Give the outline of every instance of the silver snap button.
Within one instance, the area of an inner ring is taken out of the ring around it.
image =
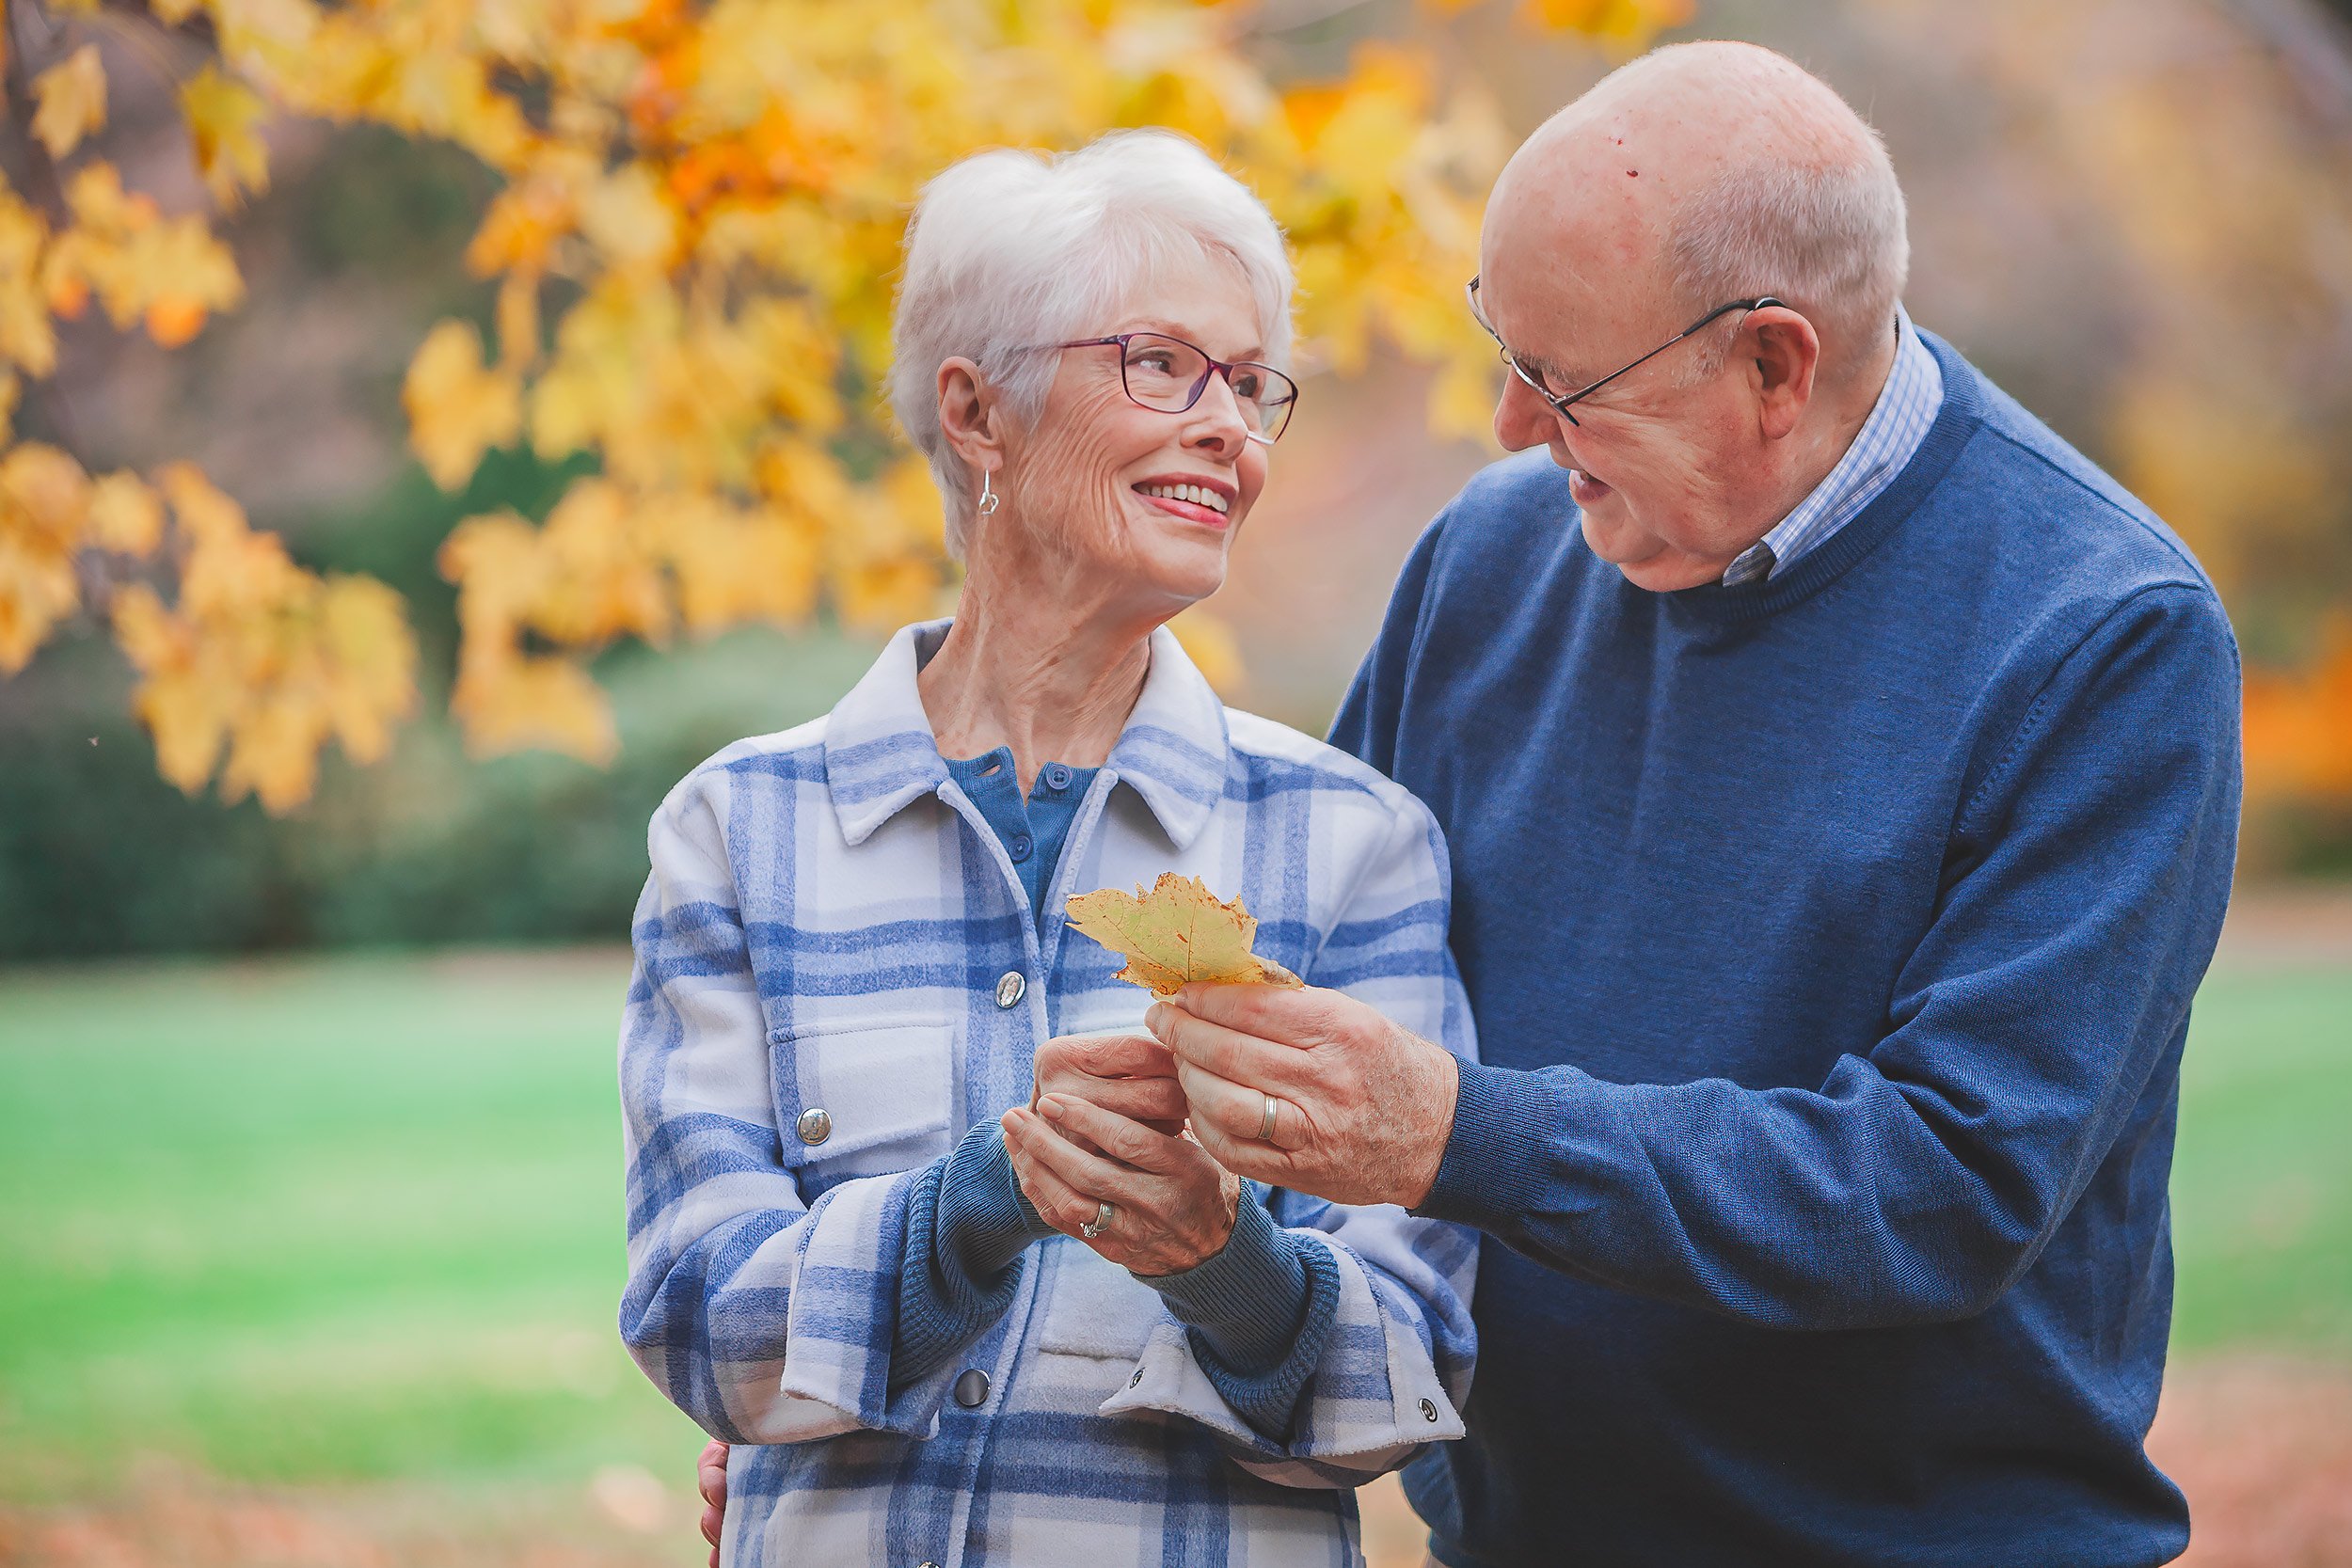
[[[1144,1373],[1142,1369],[1138,1368],[1132,1375],[1129,1386],[1133,1388],[1138,1386],[1143,1378]]]
[[[1425,1420],[1434,1423],[1438,1419],[1438,1408],[1431,1400],[1424,1398],[1420,1401],[1419,1408]]]
[[[991,1386],[988,1374],[980,1369],[968,1369],[959,1376],[953,1387],[953,1397],[959,1405],[967,1409],[977,1408],[986,1402]]]
[[[1025,979],[1019,971],[1009,971],[1000,977],[995,989],[995,1001],[1000,1009],[1009,1009],[1019,1004],[1025,992]]]
[[[810,1107],[800,1115],[795,1124],[798,1136],[805,1145],[814,1146],[822,1144],[829,1138],[833,1125],[829,1112],[820,1107]]]

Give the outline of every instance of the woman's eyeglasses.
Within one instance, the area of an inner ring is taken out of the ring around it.
[[[1474,276],[1465,288],[1471,312],[1490,337],[1495,339],[1504,364],[1561,417],[1574,426],[1581,423],[1569,410],[1571,405],[1727,313],[1785,305],[1783,300],[1770,295],[1727,303],[1711,310],[1663,343],[1607,375],[1569,394],[1556,394],[1549,389],[1541,372],[1508,348],[1486,321],[1479,304],[1480,277]]]
[[[1154,332],[1133,332],[1042,346],[1053,349],[1115,345],[1120,349],[1122,382],[1127,397],[1140,406],[1171,414],[1191,410],[1204,392],[1212,373],[1224,376],[1235,398],[1250,440],[1270,446],[1285,430],[1299,393],[1295,383],[1275,368],[1254,362],[1221,362],[1184,340]]]

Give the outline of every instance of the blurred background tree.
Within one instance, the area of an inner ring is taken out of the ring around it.
[[[498,182],[463,256],[472,276],[495,281],[495,355],[473,319],[437,321],[409,362],[402,391],[414,451],[440,489],[463,490],[488,451],[524,440],[541,464],[586,457],[538,523],[506,507],[462,519],[437,554],[459,592],[460,647],[451,705],[478,755],[541,747],[605,764],[618,746],[611,706],[583,660],[618,639],[707,638],[749,622],[802,628],[822,602],[851,628],[889,628],[938,604],[946,578],[937,500],[920,461],[894,451],[879,414],[894,267],[912,195],[927,176],[978,146],[1070,147],[1116,125],[1168,124],[1235,157],[1281,217],[1297,249],[1310,338],[1341,367],[1361,365],[1375,336],[1447,368],[1430,405],[1434,428],[1474,431],[1484,404],[1486,355],[1456,327],[1455,279],[1472,270],[1479,200],[1506,144],[1475,82],[1440,83],[1421,55],[1366,45],[1332,84],[1279,87],[1246,51],[1264,11],[1173,0],[844,6],[813,0],[581,5],[413,0],[322,8],[306,0],[157,0],[152,8],[28,0],[10,7],[8,100],[34,202],[0,188],[1,410],[57,369],[53,317],[78,318],[95,297],[113,325],[175,348],[243,297],[243,277],[201,213],[170,217],[85,143],[105,124],[110,78],[100,39],[122,42],[135,91],[176,94],[194,164],[215,206],[233,207],[270,180],[262,126],[275,111],[382,127],[465,150]],[[58,442],[24,439],[0,451],[0,673],[16,673],[87,598],[142,679],[133,698],[167,781],[285,812],[310,798],[324,744],[371,764],[415,705],[415,647],[396,596],[364,575],[312,576],[188,463],[93,476]],[[1675,0],[1530,8],[1542,24],[1640,39],[1680,13]],[[172,602],[123,566],[179,579]]]
[[[493,5],[9,3],[0,214],[0,956],[616,934],[642,874],[642,825],[664,786],[722,743],[821,712],[883,630],[946,601],[936,497],[892,440],[875,397],[899,224],[923,177],[981,144],[1071,145],[1111,124],[1174,123],[1222,152],[1266,195],[1298,247],[1310,398],[1215,620],[1186,631],[1229,691],[1311,730],[1325,722],[1411,534],[1491,447],[1492,353],[1459,310],[1485,182],[1513,138],[1679,13],[1671,4],[1263,0],[1260,3]],[[1722,1],[1701,22],[1788,51],[1836,83],[1884,128],[1913,199],[1915,311],[2159,507],[2215,570],[2249,650],[2249,869],[2325,871],[2352,862],[2352,66],[2342,23],[2310,0],[2153,0],[2067,8],[1863,0],[1801,10]]]

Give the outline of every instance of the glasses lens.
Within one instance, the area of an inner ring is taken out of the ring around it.
[[[1203,353],[1178,340],[1152,334],[1136,334],[1126,344],[1123,368],[1126,388],[1131,398],[1143,406],[1173,413],[1188,408],[1209,366]]]
[[[1142,406],[1168,412],[1184,412],[1197,402],[1211,368],[1206,354],[1183,341],[1154,334],[1136,334],[1128,340],[1122,367],[1128,396]],[[1265,365],[1245,362],[1232,365],[1228,380],[1242,417],[1254,434],[1268,442],[1278,437],[1286,426],[1298,388],[1285,374]]]
[[[1286,426],[1297,397],[1296,385],[1281,372],[1262,364],[1243,363],[1233,366],[1230,378],[1241,412],[1253,430],[1268,441],[1278,438]]]

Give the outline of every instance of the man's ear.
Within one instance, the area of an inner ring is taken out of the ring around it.
[[[1809,321],[1786,307],[1769,306],[1750,313],[1743,322],[1733,353],[1750,362],[1758,398],[1762,433],[1769,440],[1781,438],[1794,429],[1814,395],[1820,351],[1820,338]]]
[[[994,390],[981,378],[977,365],[968,357],[955,356],[943,361],[936,377],[939,420],[944,438],[968,467],[976,471],[992,473],[1002,467],[1004,456],[1000,409]]]

